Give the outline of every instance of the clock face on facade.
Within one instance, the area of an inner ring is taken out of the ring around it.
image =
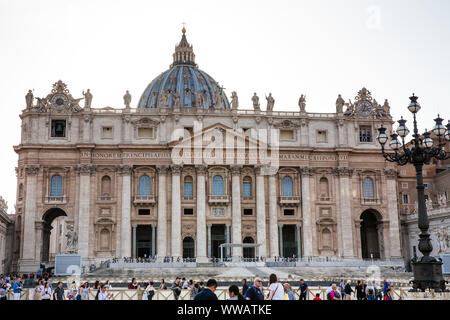
[[[58,95],[54,95],[51,101],[52,101],[52,103],[56,108],[60,108],[60,109],[65,107],[68,101],[68,100],[66,96],[61,94],[56,94]]]
[[[360,113],[366,115],[368,115],[370,113],[372,106],[370,102],[366,101],[362,101],[359,105],[358,108]]]

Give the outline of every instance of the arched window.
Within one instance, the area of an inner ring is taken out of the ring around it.
[[[243,179],[243,196],[246,197],[251,197],[252,181],[251,177],[247,176]]]
[[[213,178],[213,186],[212,191],[213,195],[222,195],[224,194],[223,177],[220,175],[215,175]]]
[[[366,177],[363,181],[363,188],[364,198],[367,199],[373,199],[374,197],[374,183],[372,178]]]
[[[332,242],[331,233],[329,229],[327,228],[325,228],[322,232],[323,247],[326,248],[331,248],[332,246]]]
[[[184,179],[184,196],[187,197],[193,197],[193,180],[191,176],[186,176]]]
[[[51,179],[51,187],[50,196],[55,197],[62,197],[63,195],[63,181],[62,176],[55,174],[57,175],[53,175]]]
[[[101,191],[102,197],[109,197],[111,193],[111,178],[108,176],[106,175],[102,177],[101,184]]]
[[[100,249],[103,250],[109,250],[110,248],[110,231],[107,229],[105,228],[101,230],[100,235]]]
[[[289,176],[285,176],[282,180],[282,196],[293,196],[293,182],[291,177]]]
[[[328,184],[328,180],[326,177],[322,177],[319,182],[320,197],[323,198],[328,198],[329,193]]]
[[[147,175],[142,175],[139,180],[139,189],[138,191],[139,195],[144,196],[150,196],[151,192],[151,181],[149,176]]]

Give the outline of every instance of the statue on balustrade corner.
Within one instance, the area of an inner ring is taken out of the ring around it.
[[[275,102],[274,98],[273,98],[271,93],[269,93],[269,96],[266,96],[267,103],[267,107],[266,110],[271,112],[272,111],[273,111],[274,104]]]
[[[124,104],[126,108],[130,108],[131,101],[132,97],[128,90],[126,90],[126,92],[124,96],[123,95],[124,103]]]
[[[221,109],[222,107],[222,92],[221,88],[217,86],[215,90],[214,97],[214,108]]]
[[[445,208],[447,205],[447,198],[445,192],[444,192],[438,195],[438,204],[440,208]]]
[[[259,97],[257,96],[256,92],[255,92],[251,99],[253,103],[253,107],[255,111],[260,111]]]
[[[446,252],[449,248],[450,243],[450,240],[448,232],[448,228],[442,227],[441,228],[436,230],[437,239],[438,249],[438,254],[441,253],[448,253]]]
[[[68,231],[65,236],[66,236],[67,240],[66,245],[66,251],[69,253],[75,253],[77,248],[78,241],[78,237],[76,232],[74,231],[74,227],[72,224],[68,224],[67,227]]]
[[[231,100],[232,110],[237,110],[239,105],[237,93],[234,90],[231,95]]]
[[[33,107],[33,103],[34,97],[32,91],[33,90],[28,90],[28,92],[25,97],[26,101],[26,107],[27,109],[31,109]]]
[[[85,99],[85,106],[83,106],[87,109],[89,109],[91,106],[92,101],[93,97],[93,96],[90,91],[90,89],[87,89],[87,90],[86,94],[83,90],[82,94],[84,95]]]
[[[344,99],[341,96],[341,94],[338,94],[338,97],[336,101],[336,113],[343,113],[343,107],[345,103]]]
[[[431,198],[427,198],[429,199],[426,199],[426,207],[427,211],[433,210],[433,206]]]
[[[306,113],[306,95],[301,94],[300,98],[299,99],[298,103],[300,110],[300,112],[304,113],[305,111]]]

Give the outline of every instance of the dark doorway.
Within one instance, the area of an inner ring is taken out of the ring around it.
[[[244,247],[243,250],[243,254],[244,258],[255,258],[255,248],[249,247]],[[254,241],[252,237],[245,237],[243,241],[244,244],[248,243],[250,244],[254,244]]]
[[[296,230],[296,226],[294,225],[284,225],[282,229],[282,233],[283,243],[282,242],[283,250],[283,257],[292,258],[294,255],[297,256],[297,251]]]
[[[220,250],[219,246],[224,243],[226,239],[225,234],[225,225],[212,225],[211,228],[211,242],[212,256],[218,258],[220,258],[221,253]],[[223,248],[223,252],[224,256],[226,254],[226,250],[224,249]]]
[[[50,257],[49,253],[50,249],[50,240],[51,230],[53,229],[52,224],[56,218],[63,216],[67,218],[65,211],[59,208],[51,208],[45,212],[42,218],[44,222],[43,228],[42,239],[41,262],[50,262]],[[64,237],[66,236],[61,234],[60,236]]]
[[[140,258],[148,257],[152,255],[152,229],[151,225],[138,225],[136,229],[136,257],[142,257]]]
[[[379,215],[376,211],[370,210],[366,210],[361,214],[360,219],[362,220],[361,225],[361,237],[362,259],[370,259],[373,253],[373,259],[380,259],[381,256],[380,251],[379,233],[381,226],[379,223],[380,220]]]
[[[195,250],[194,239],[190,237],[185,237],[183,240],[183,258],[194,258],[195,256]]]

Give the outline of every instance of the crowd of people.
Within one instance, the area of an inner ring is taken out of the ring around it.
[[[104,283],[97,281],[91,286],[87,281],[78,284],[74,281],[65,288],[60,280],[54,288],[49,278],[41,275],[37,280],[32,299],[37,300],[89,300],[91,290],[95,293],[95,300],[111,300],[115,297],[111,292],[112,286],[109,280]],[[190,280],[178,277],[168,286],[163,278],[157,286],[152,280],[145,283],[138,283],[135,277],[127,285],[128,290],[142,290],[142,300],[154,300],[156,290],[172,290],[175,300],[179,300],[182,290],[188,290],[190,300],[219,300],[215,292],[219,283],[214,279],[210,279],[206,282]],[[297,300],[294,290],[289,282],[282,283],[275,274],[270,274],[267,285],[264,289],[262,277],[256,277],[251,285],[243,278],[239,286],[234,283],[228,287],[229,300]],[[382,284],[375,281],[358,281],[354,287],[350,280],[341,280],[339,284],[333,283],[326,289],[325,296],[326,300],[392,300],[390,283],[385,279]],[[0,275],[0,300],[7,300],[8,292],[13,291],[13,300],[20,300],[24,285],[21,277],[17,274],[13,277]],[[304,279],[300,279],[298,290],[298,300],[308,300],[309,287]],[[319,292],[312,300],[322,300]],[[268,292],[264,296],[264,291]]]

